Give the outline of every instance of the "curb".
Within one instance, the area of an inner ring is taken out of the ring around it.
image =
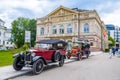
[[[32,69],[29,70],[29,71],[18,74],[6,77],[7,78],[0,78],[0,80],[7,80],[17,77],[24,75],[32,71]],[[66,64],[73,62],[75,62],[75,60],[66,60],[65,63]],[[23,71],[23,70],[22,69],[22,71]]]

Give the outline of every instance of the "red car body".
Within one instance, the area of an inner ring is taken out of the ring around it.
[[[37,56],[41,56],[46,60],[51,60],[52,59],[54,54],[56,51],[57,50],[52,50],[40,49],[36,49],[33,51],[36,55]],[[59,51],[61,55],[65,55],[66,51],[66,50],[59,49]]]

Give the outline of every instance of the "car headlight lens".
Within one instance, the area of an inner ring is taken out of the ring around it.
[[[31,56],[33,57],[37,54],[34,53],[32,53]]]

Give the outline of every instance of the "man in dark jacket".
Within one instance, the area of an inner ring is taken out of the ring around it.
[[[113,48],[112,46],[112,52],[115,57],[115,51],[116,51],[114,46]]]

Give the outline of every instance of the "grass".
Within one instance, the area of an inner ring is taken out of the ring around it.
[[[2,51],[0,51],[0,67],[3,66],[12,65],[13,61],[14,57],[13,59],[13,54],[17,53],[21,51],[21,49],[13,49],[15,50]]]

